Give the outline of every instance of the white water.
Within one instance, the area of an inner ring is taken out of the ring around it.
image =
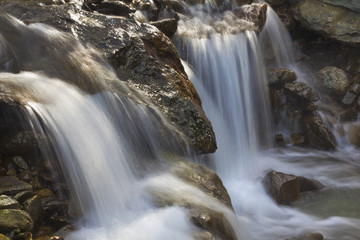
[[[351,217],[353,211],[358,211],[356,202],[359,196],[359,164],[354,165],[359,155],[358,151],[351,147],[334,153],[291,148],[284,150],[262,150],[262,140],[268,139],[270,122],[267,111],[268,103],[264,64],[260,57],[264,55],[270,67],[287,67],[293,69],[301,82],[303,75],[296,65],[294,53],[288,33],[273,10],[269,8],[267,22],[258,42],[254,33],[248,32],[232,35],[211,30],[211,25],[203,26],[209,35],[185,34],[193,31],[197,23],[208,24],[201,14],[197,14],[190,20],[180,21],[178,36],[180,40],[178,44],[182,56],[190,64],[184,63],[187,73],[194,84],[203,102],[203,107],[213,126],[217,137],[218,151],[210,156],[215,169],[221,177],[230,195],[238,217],[250,232],[250,239],[284,239],[308,232],[321,232],[326,239],[360,239],[360,219]],[[343,199],[329,201],[324,193],[303,199],[294,207],[278,206],[265,192],[261,180],[270,168],[287,173],[314,178],[335,190],[328,190],[335,193],[339,189],[349,189],[347,204]]]
[[[57,159],[60,164],[65,178],[70,188],[72,197],[70,214],[79,220],[76,225],[77,230],[66,236],[66,240],[105,240],[109,239],[144,240],[174,239],[181,240],[193,239],[192,233],[200,230],[189,222],[188,209],[176,206],[157,208],[154,204],[153,194],[161,193],[191,202],[195,199],[204,206],[225,214],[229,222],[236,226],[238,221],[233,213],[221,203],[199,190],[168,173],[163,160],[163,151],[184,151],[178,149],[177,135],[173,137],[165,131],[175,131],[155,109],[142,103],[145,99],[139,99],[136,92],[124,86],[95,50],[86,48],[68,34],[61,33],[50,27],[39,24],[27,26],[12,17],[0,15],[0,55],[7,56],[5,64],[0,66],[2,71],[12,71],[8,68],[10,60],[19,59],[23,71],[17,74],[9,73],[0,73],[0,83],[8,92],[10,99],[19,99],[28,108],[29,118],[35,131],[47,136],[49,140],[41,149],[45,159]],[[6,32],[2,35],[1,26],[15,33],[18,41],[9,43]],[[34,39],[40,38],[39,42],[34,43],[34,49],[25,48]],[[44,45],[48,46],[46,52],[34,51]],[[11,55],[7,54],[6,49],[13,51]],[[64,67],[69,72],[63,72]],[[111,88],[106,87],[111,84]]]

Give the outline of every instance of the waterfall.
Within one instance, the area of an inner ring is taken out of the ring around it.
[[[182,197],[190,203],[195,199],[202,206],[223,214],[235,230],[235,236],[240,240],[239,224],[233,212],[222,203],[170,173],[166,164],[165,152],[176,153],[184,153],[182,135],[163,117],[161,113],[135,90],[128,87],[117,78],[113,70],[98,52],[90,47],[85,47],[77,40],[69,35],[42,24],[34,24],[27,26],[18,20],[7,15],[0,15],[0,55],[4,61],[0,63],[0,83],[8,92],[10,99],[17,99],[27,110],[27,119],[36,133],[47,138],[41,144],[40,149],[44,158],[48,160],[57,161],[70,188],[71,194],[70,214],[77,220],[77,230],[66,236],[66,240],[106,240],[110,239],[155,240],[170,238],[177,240],[193,240],[192,233],[199,230],[189,222],[188,210],[177,205],[156,207],[153,194],[160,193],[165,195]]]
[[[315,232],[320,231],[325,237],[336,238],[345,235],[351,239],[355,239],[360,230],[356,225],[360,220],[343,217],[331,217],[326,219],[305,213],[300,209],[278,206],[270,198],[263,188],[261,180],[268,169],[275,169],[291,174],[317,177],[328,186],[358,188],[358,177],[351,173],[349,182],[335,174],[338,165],[343,165],[345,171],[355,168],[349,164],[341,161],[352,161],[353,157],[343,153],[336,156],[330,157],[329,153],[316,151],[312,154],[295,149],[283,150],[273,150],[270,145],[271,127],[269,101],[267,89],[266,67],[291,68],[298,74],[298,81],[304,81],[303,77],[295,62],[295,54],[289,34],[274,11],[268,5],[267,20],[260,34],[250,31],[234,31],[235,24],[228,24],[233,14],[229,11],[212,15],[197,8],[191,7],[192,17],[184,16],[180,19],[178,31],[175,39],[189,77],[194,84],[203,102],[203,108],[213,125],[217,137],[218,149],[216,153],[206,157],[220,175],[232,199],[234,207],[239,219],[243,219],[245,227],[251,232],[251,239],[284,239],[298,235],[305,232]],[[219,22],[227,22],[221,29],[217,28]]]

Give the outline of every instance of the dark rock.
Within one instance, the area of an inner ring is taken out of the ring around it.
[[[127,16],[131,13],[134,13],[136,10],[132,8],[123,2],[121,1],[117,1],[103,0],[105,1],[101,1],[99,4],[93,5],[91,10],[95,10],[100,13],[110,15],[123,16]]]
[[[303,123],[305,128],[306,140],[309,145],[310,146],[314,148],[326,150],[334,150],[336,146],[336,142],[334,137],[333,135],[325,125],[321,118],[319,114],[315,112],[313,112],[303,117]]]
[[[300,235],[289,239],[285,239],[288,240],[323,240],[324,238],[322,234],[318,233],[304,233]]]
[[[299,196],[300,190],[300,183],[295,175],[286,174],[279,172],[273,171],[269,171],[266,175],[263,181],[265,188],[268,193],[277,203],[282,204],[289,204],[297,200]]]
[[[46,198],[52,196],[54,196],[55,195],[52,190],[45,188],[41,188],[43,189],[40,189],[34,192],[34,194],[35,194],[41,197],[42,198]]]
[[[354,83],[349,89],[350,92],[356,94],[356,95],[360,95],[360,84],[358,83]]]
[[[270,69],[266,72],[268,73],[269,85],[272,87],[283,87],[286,83],[290,83],[295,81],[297,78],[297,77],[294,71],[287,69]]]
[[[296,146],[297,145],[299,145],[304,144],[305,140],[305,137],[301,134],[303,133],[291,133],[290,136],[292,143],[292,144]]]
[[[284,138],[283,134],[279,133],[275,135],[275,139],[276,143],[280,144],[284,144],[285,142],[284,143]]]
[[[177,30],[177,20],[174,18],[170,18],[172,19],[165,19],[157,21],[149,22],[152,25],[156,27],[161,31],[167,36],[169,37],[169,38],[173,36]]]
[[[279,6],[285,3],[287,0],[267,0],[265,1],[271,5],[271,6],[276,7],[274,6]]]
[[[34,193],[31,191],[24,191],[20,192],[14,196],[14,200],[15,198],[19,203],[23,203],[25,200],[30,198],[34,196]]]
[[[318,94],[311,88],[305,83],[301,82],[297,82],[299,83],[286,83],[284,87],[284,89],[294,96],[304,100],[304,101],[311,102],[315,102],[319,100],[320,98]]]
[[[349,88],[349,82],[345,72],[342,70],[338,68],[334,67],[325,67],[315,74],[315,80],[319,87],[331,96],[339,97],[345,96],[344,95]]]
[[[40,236],[34,239],[35,240],[64,240],[64,238],[60,236]]]
[[[196,240],[212,240],[216,238],[209,232],[207,231],[196,231],[198,232],[193,232],[192,235],[193,239]]]
[[[322,189],[326,187],[323,184],[316,180],[303,177],[299,176],[296,178],[299,180],[300,186],[300,192],[317,191]]]
[[[347,130],[347,135],[350,142],[352,144],[358,147],[360,147],[360,125],[356,123],[354,123],[349,126]]]
[[[305,0],[303,1],[299,1],[298,10],[298,19],[303,27],[316,32],[325,36],[343,43],[355,45],[360,44],[360,14],[346,9],[341,7],[334,6],[321,2],[323,1],[309,0]]]
[[[5,195],[1,195],[0,198],[0,209],[20,209],[21,207],[21,206],[18,201],[17,201],[14,199],[10,197]]]
[[[25,209],[30,215],[33,220],[35,229],[36,228],[39,227],[42,221],[44,216],[41,199],[40,198],[40,197],[36,195],[26,200],[23,204],[23,205]]]
[[[17,153],[15,154],[24,153],[28,153],[32,151],[38,147],[38,142],[41,137],[33,132],[34,131],[22,131],[20,132],[14,133],[2,139],[1,146],[4,153],[8,154]]]
[[[67,212],[68,207],[68,203],[59,199],[55,196],[48,196],[50,197],[43,198],[41,199],[43,208],[45,212],[46,215],[49,216],[53,215],[53,213],[60,213],[61,215],[65,215]]]
[[[33,226],[33,222],[29,214],[25,211],[17,209],[2,209],[4,210],[0,210],[0,231],[5,232],[9,232],[15,229],[19,229],[23,231],[28,231],[32,230]]]
[[[25,191],[32,191],[32,186],[26,182],[20,181],[17,178],[13,177],[0,177],[0,194],[4,194],[8,195],[13,196],[20,192]]]
[[[263,3],[254,3],[250,5],[246,5],[240,8],[234,8],[233,13],[239,18],[244,19],[250,22],[254,23],[254,24],[258,31],[262,30],[266,22],[267,12],[267,5]]]

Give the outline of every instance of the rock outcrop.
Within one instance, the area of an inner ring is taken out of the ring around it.
[[[298,13],[297,18],[303,27],[321,34],[326,37],[343,43],[356,45],[360,44],[360,14],[345,8],[332,5],[325,3],[321,1],[313,0],[305,0],[299,2],[297,11]],[[335,2],[341,2],[340,0]],[[336,1],[332,1],[333,3]]]
[[[155,27],[147,24],[141,24],[130,18],[109,16],[93,12],[84,11],[74,4],[56,5],[41,5],[33,1],[0,1],[1,10],[20,18],[27,24],[36,23],[44,23],[66,32],[71,33],[86,44],[91,44],[103,52],[112,64],[119,78],[151,100],[163,113],[182,133],[197,153],[208,153],[216,151],[216,144],[213,130],[201,107],[201,102],[197,93],[187,76],[180,61],[178,53],[171,41]],[[12,40],[7,41],[15,44],[20,41],[19,35],[11,35]],[[62,76],[66,79],[72,80],[71,76]],[[40,46],[34,45],[32,50],[36,50]],[[116,83],[109,88],[116,89]],[[23,49],[22,54],[29,50]],[[22,65],[22,70],[28,70]],[[81,74],[78,79],[83,79]]]
[[[276,134],[275,141],[280,144],[289,143],[298,146],[306,146],[314,148],[330,150],[335,149],[336,145],[335,138],[316,111],[318,107],[317,107],[316,103],[320,98],[317,92],[311,88],[304,82],[296,82],[296,74],[292,71],[288,69],[270,69],[268,72],[271,102]],[[283,135],[284,129],[289,134],[285,136]],[[287,125],[287,129],[283,128]]]

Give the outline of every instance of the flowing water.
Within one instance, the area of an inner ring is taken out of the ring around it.
[[[287,33],[273,11],[269,9],[267,22],[260,37],[253,31],[245,31],[252,23],[237,19],[229,12],[213,12],[211,3],[205,10],[196,7],[188,8],[188,13],[194,17],[182,16],[177,34],[179,51],[188,63],[184,63],[187,72],[200,94],[205,112],[211,121],[217,137],[218,151],[209,157],[214,168],[220,175],[231,196],[236,215],[217,201],[166,171],[163,151],[181,151],[175,148],[178,143],[163,138],[162,129],[174,130],[154,108],[148,106],[136,92],[124,86],[101,56],[95,50],[82,46],[76,39],[41,24],[27,26],[8,16],[1,16],[0,35],[0,70],[11,73],[0,73],[0,82],[17,93],[26,106],[35,131],[44,133],[50,138],[51,146],[43,146],[43,155],[50,158],[55,155],[72,190],[73,214],[81,217],[76,230],[65,238],[74,240],[105,239],[155,240],[171,238],[181,240],[192,239],[192,232],[199,230],[189,223],[186,210],[178,206],[158,208],[153,205],[152,196],[158,194],[186,202],[196,203],[223,213],[235,230],[236,238],[245,240],[256,239],[263,240],[284,239],[306,232],[320,232],[328,239],[359,239],[360,227],[358,200],[360,196],[359,151],[349,146],[332,153],[294,148],[278,149],[270,147],[272,132],[266,74],[267,57],[274,59],[273,66],[289,66],[294,60]],[[261,180],[268,169],[315,178],[330,188],[325,191],[304,196],[292,207],[279,206],[265,193]],[[8,40],[6,31],[19,39],[14,42]],[[110,91],[109,86],[118,86],[117,91]],[[50,51],[59,47],[61,51]],[[270,53],[263,49],[272,49]]]
[[[359,239],[360,233],[359,207],[357,201],[359,197],[359,151],[350,146],[338,150],[334,153],[293,148],[281,149],[272,148],[263,143],[268,142],[271,132],[266,81],[266,67],[285,67],[294,70],[298,76],[298,81],[304,81],[307,76],[295,62],[295,55],[289,34],[273,10],[269,8],[267,12],[267,21],[259,37],[251,31],[235,34],[224,32],[219,33],[203,13],[195,13],[193,17],[180,20],[177,35],[178,48],[183,58],[187,73],[194,84],[203,102],[203,107],[213,126],[217,137],[218,151],[210,157],[215,169],[221,177],[231,197],[236,212],[250,233],[252,239],[284,239],[308,232],[321,232],[326,239]],[[317,179],[331,189],[316,194],[303,196],[293,207],[278,206],[264,191],[261,180],[269,169]],[[200,24],[201,31],[195,27]]]
[[[189,222],[186,209],[176,206],[159,208],[155,207],[153,197],[155,192],[167,196],[180,196],[188,202],[203,202],[202,206],[224,213],[235,226],[238,221],[233,213],[225,206],[201,191],[193,187],[167,172],[163,152],[183,152],[178,141],[183,141],[176,131],[156,109],[144,103],[146,99],[141,98],[137,92],[129,88],[116,77],[113,71],[99,53],[92,49],[83,46],[71,36],[41,24],[27,26],[18,20],[6,15],[0,15],[0,56],[4,56],[4,61],[1,65],[0,82],[10,99],[18,99],[28,109],[28,117],[36,133],[47,136],[49,140],[42,145],[41,150],[45,159],[57,159],[71,191],[70,215],[80,220],[76,225],[77,230],[65,237],[72,240],[107,239],[154,240],[171,238],[181,240],[192,239],[192,232],[199,230]],[[18,69],[12,68],[14,62]]]

